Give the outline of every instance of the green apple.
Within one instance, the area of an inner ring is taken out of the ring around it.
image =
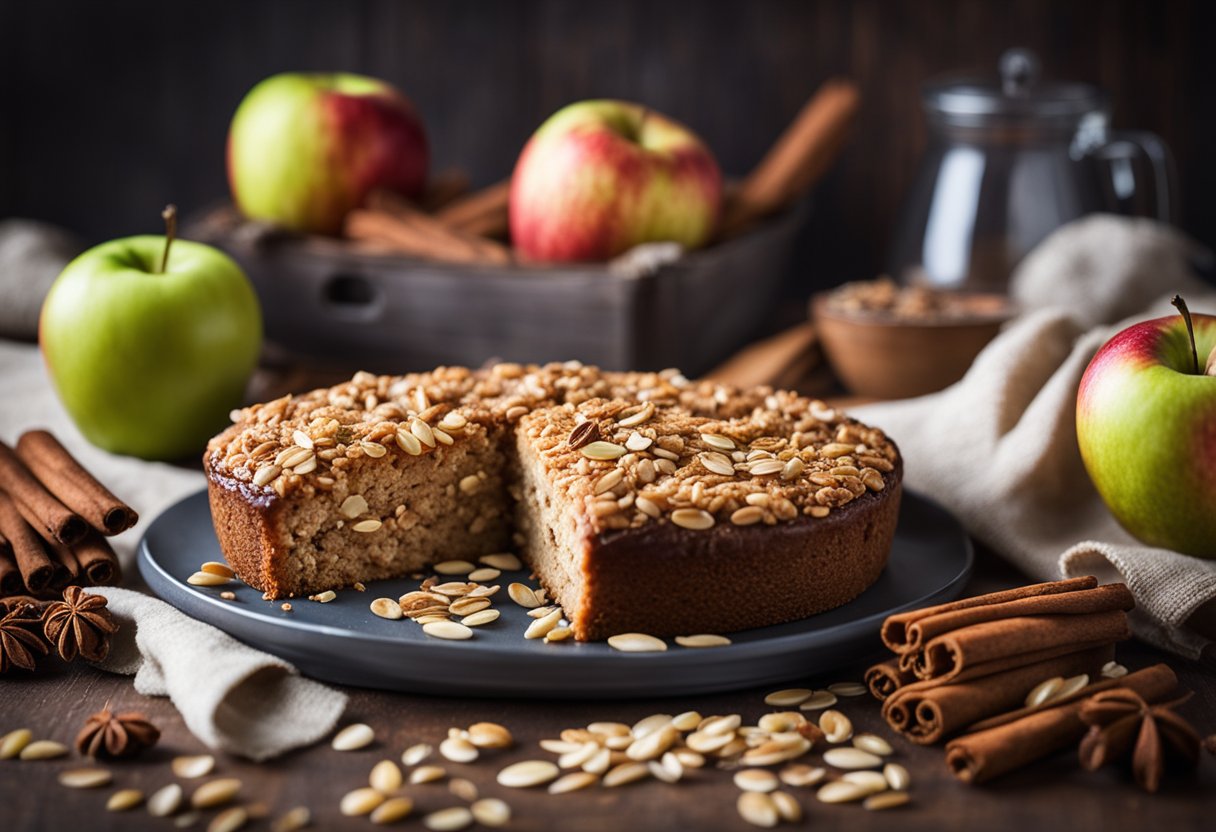
[[[212,247],[184,240],[173,242],[172,211],[167,208],[168,236],[134,236],[103,243],[81,254],[66,267],[53,286],[41,311],[39,341],[51,378],[65,408],[86,438],[104,450],[151,459],[177,459],[201,451],[209,437],[223,427],[232,408],[239,406],[260,350],[262,331],[260,307],[249,281],[235,261]]]
[[[1116,518],[1131,534],[1148,544],[1204,558],[1216,558],[1216,316],[1189,314],[1180,298],[1174,298],[1182,314],[1138,323],[1113,336],[1095,355],[1080,382],[1075,425],[1082,458],[1093,483]]]
[[[234,200],[245,217],[270,221],[295,231],[331,234],[339,231],[347,213],[361,204],[369,190],[382,187],[408,197],[417,195],[424,186],[430,154],[423,123],[410,101],[390,84],[377,79],[347,73],[325,74],[282,73],[261,81],[243,98],[229,130],[227,153],[228,174]]]
[[[635,103],[612,100],[593,100],[570,104],[550,117],[532,136],[518,158],[510,186],[509,221],[513,244],[528,259],[540,261],[588,261],[609,259],[640,243],[672,240],[692,249],[707,243],[716,227],[722,196],[722,176],[713,154],[691,130],[677,122]]]

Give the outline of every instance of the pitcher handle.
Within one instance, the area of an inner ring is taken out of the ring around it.
[[[1173,220],[1174,212],[1173,202],[1176,192],[1176,182],[1172,155],[1164,141],[1154,133],[1143,131],[1117,130],[1109,132],[1109,141],[1098,149],[1097,155],[1112,166],[1117,162],[1129,162],[1140,155],[1148,161],[1152,174],[1152,186],[1157,219],[1168,223]],[[1142,190],[1141,184],[1133,179],[1128,195]],[[1116,185],[1117,194],[1121,189]]]

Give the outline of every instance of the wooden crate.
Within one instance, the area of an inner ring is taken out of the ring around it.
[[[330,367],[397,373],[446,365],[478,366],[490,359],[537,362],[574,359],[612,369],[659,369],[676,366],[692,376],[710,369],[755,335],[774,306],[790,263],[794,240],[808,213],[806,206],[775,218],[740,237],[685,256],[646,275],[631,278],[612,273],[603,263],[550,266],[462,266],[373,252],[343,241],[259,233],[249,226],[209,217],[194,233],[228,251],[245,268],[262,301],[267,341],[291,356]]]

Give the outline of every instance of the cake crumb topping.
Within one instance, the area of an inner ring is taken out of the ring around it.
[[[883,492],[898,460],[898,450],[882,431],[860,424],[821,402],[770,388],[740,390],[708,382],[690,382],[675,370],[652,373],[614,373],[573,362],[543,365],[498,364],[480,372],[456,367],[396,377],[361,372],[342,384],[233,411],[234,425],[211,441],[207,451],[210,470],[270,496],[333,491],[349,465],[360,457],[390,461],[433,454],[472,435],[496,435],[510,425],[523,432],[545,468],[544,477],[585,509],[589,524],[598,532],[669,522],[690,530],[708,529],[720,523],[745,526],[823,517],[870,492]],[[362,506],[347,499],[342,512],[350,519],[360,516]],[[472,494],[481,484],[467,476],[459,489]]]

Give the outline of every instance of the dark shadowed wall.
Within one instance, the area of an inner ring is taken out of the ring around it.
[[[1018,44],[1039,50],[1048,76],[1096,82],[1113,93],[1115,125],[1158,131],[1174,148],[1182,181],[1182,225],[1210,246],[1216,244],[1216,4],[1199,0],[854,0],[701,2],[653,0],[450,2],[254,0],[243,2],[1,2],[0,19],[0,213],[54,220],[92,239],[158,229],[158,208],[171,199],[188,211],[212,204],[226,195],[222,152],[228,120],[244,92],[260,78],[283,69],[352,70],[387,78],[412,96],[427,120],[437,168],[462,166],[481,184],[505,177],[530,130],[561,104],[589,96],[637,98],[690,124],[708,141],[729,173],[745,172],[818,84],[832,75],[851,75],[866,96],[857,137],[816,194],[816,213],[802,243],[798,281],[807,286],[871,275],[882,268],[898,208],[924,143],[917,88],[924,79],[944,71],[992,69],[1001,50]]]

